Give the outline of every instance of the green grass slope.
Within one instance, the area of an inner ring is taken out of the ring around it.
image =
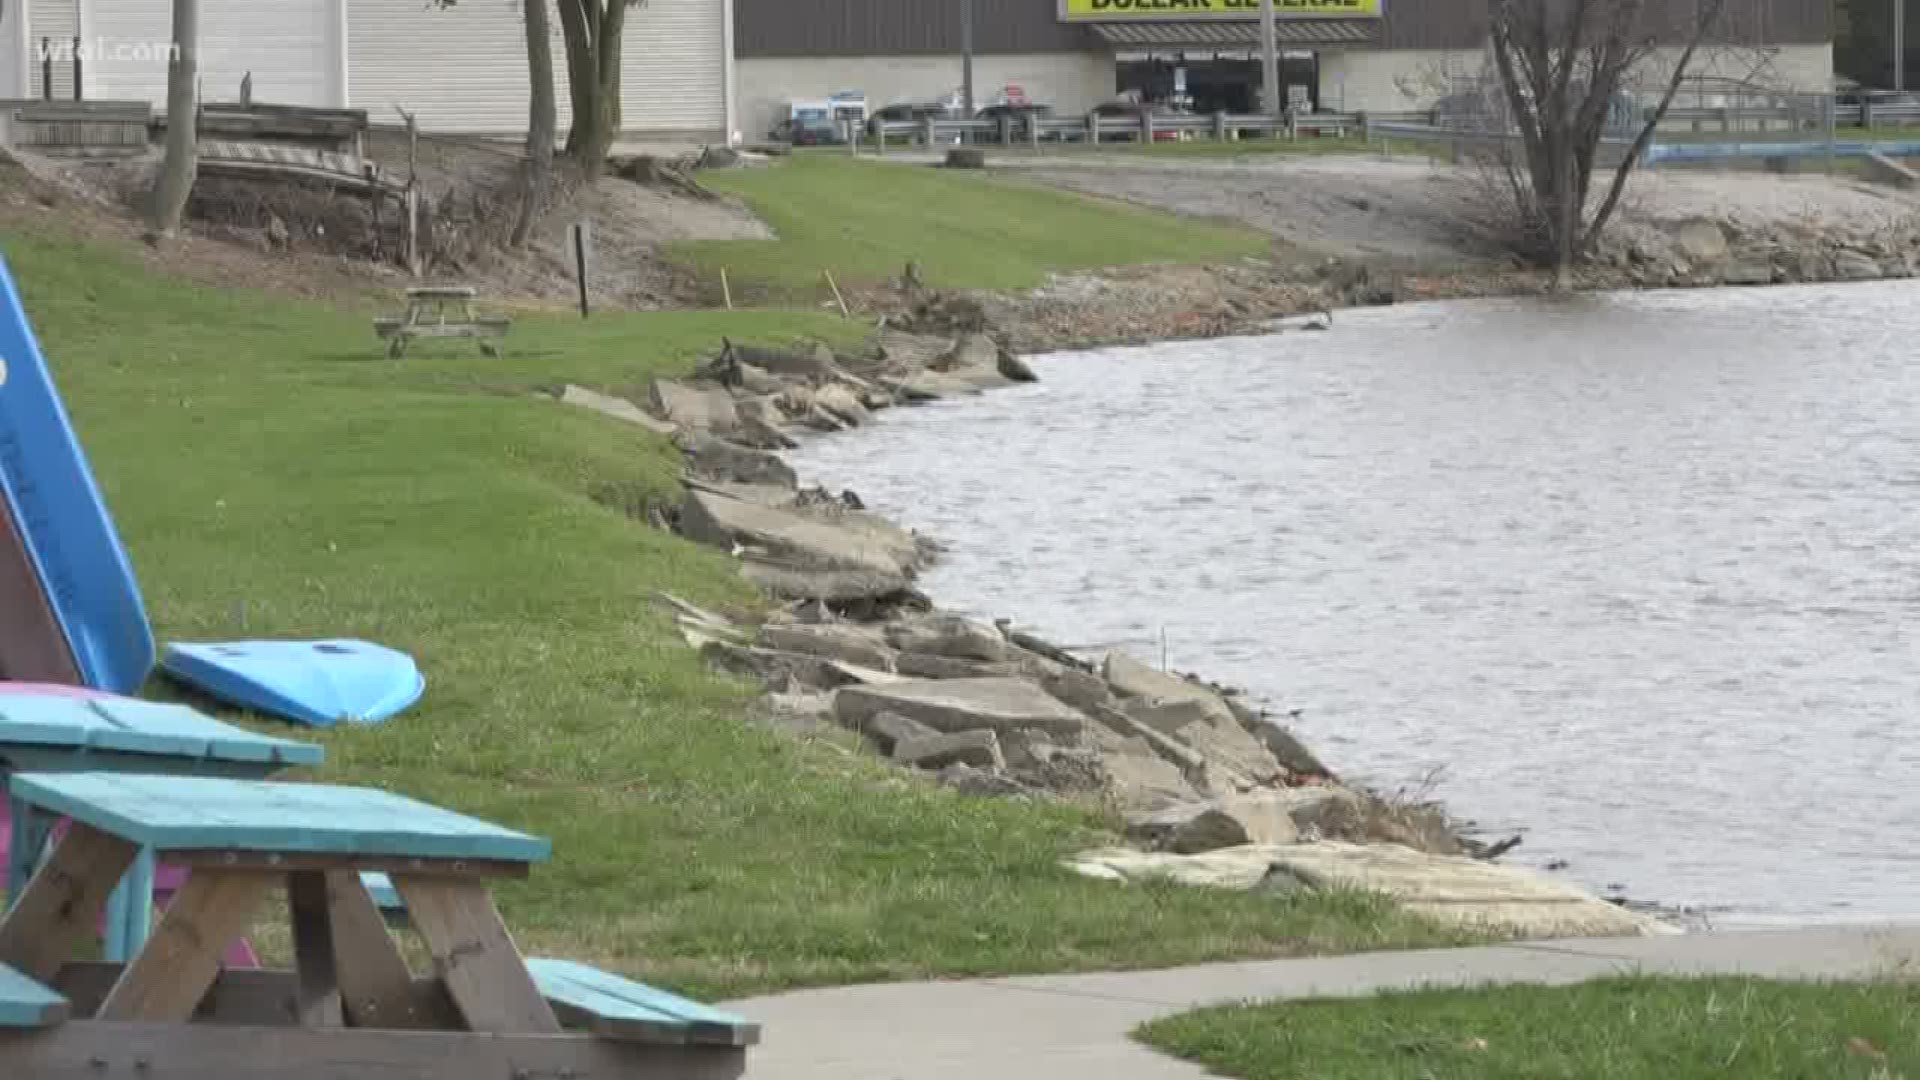
[[[689,242],[674,250],[712,283],[724,267],[732,281],[811,291],[829,269],[842,285],[882,282],[899,276],[908,261],[919,263],[926,285],[949,288],[1012,289],[1038,286],[1048,273],[1143,263],[1203,263],[1262,253],[1269,243],[1251,230],[1175,216],[973,172],[852,159],[830,154],[801,154],[769,168],[703,173],[704,185],[741,197],[774,228],[778,240]]]
[[[709,673],[649,600],[660,589],[709,605],[750,610],[758,603],[721,555],[643,526],[628,510],[677,497],[678,456],[664,439],[536,395],[535,387],[568,381],[615,390],[683,371],[724,333],[746,341],[849,336],[849,324],[791,311],[523,318],[497,361],[451,345],[385,361],[367,316],[248,292],[209,290],[145,274],[127,254],[0,228],[0,239],[135,564],[161,640],[360,635],[414,653],[431,681],[423,704],[383,727],[325,732],[325,780],[379,785],[553,838],[557,858],[500,895],[524,948],[603,962],[701,994],[856,980],[1160,964],[1213,958],[1433,943],[1446,937],[1367,898],[1338,897],[1283,903],[1169,888],[1122,888],[1073,878],[1055,864],[1098,823],[1078,810],[963,798],[908,780],[863,757],[769,733],[743,722],[751,688]]]

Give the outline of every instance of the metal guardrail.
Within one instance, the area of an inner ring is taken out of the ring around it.
[[[1032,145],[1056,143],[1150,142],[1164,137],[1234,139],[1250,136],[1295,138],[1304,135],[1358,135],[1370,141],[1381,140],[1464,142],[1503,138],[1476,125],[1470,116],[1454,121],[1435,111],[1302,113],[1278,118],[1262,114],[1138,114],[980,119],[928,119],[874,123],[860,133],[856,148],[868,144],[884,153],[890,145],[931,146],[965,144]],[[1827,94],[1754,93],[1767,102],[1671,107],[1660,125],[1663,132],[1721,133],[1817,131],[1848,127],[1920,126],[1920,95],[1837,101]],[[1626,139],[1608,139],[1624,146]]]
[[[883,152],[891,144],[906,143],[922,147],[971,143],[1010,145],[1073,142],[1092,144],[1113,141],[1143,143],[1169,136],[1177,138],[1209,137],[1222,140],[1254,135],[1265,137],[1287,137],[1359,134],[1364,126],[1364,118],[1356,114],[1295,114],[1278,118],[1262,114],[1140,114],[1124,115],[1089,114],[1083,117],[1013,117],[968,120],[928,118],[916,121],[889,121],[870,124],[861,138]]]

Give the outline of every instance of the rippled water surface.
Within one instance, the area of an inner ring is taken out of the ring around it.
[[[1830,920],[1920,914],[1920,665],[1911,630],[1920,600],[1920,287],[1889,284],[1414,306],[1340,314],[1332,331],[1039,357],[1041,385],[891,414],[863,433],[814,441],[795,457],[804,475],[844,487],[953,547],[926,584],[944,604],[1017,621],[1073,645],[1126,641],[1138,653],[1212,676],[1305,711],[1300,727],[1338,769],[1394,786],[1444,766],[1438,793],[1462,816],[1527,830],[1526,861],[1567,860],[1576,878],[1648,899],[1713,905],[1727,922]]]

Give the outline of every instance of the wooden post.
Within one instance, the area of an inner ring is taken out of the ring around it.
[[[296,971],[298,985],[296,1001],[300,1023],[308,1027],[339,1026],[342,1021],[340,989],[326,875],[318,871],[302,871],[288,875],[287,888],[290,922],[293,931]]]
[[[384,188],[376,183],[371,189],[369,200],[373,217],[373,235],[375,247],[374,253],[376,260],[384,260],[385,253],[384,240],[384,203],[387,192]]]
[[[583,319],[590,315],[589,285],[589,267],[591,236],[590,231],[590,222],[583,220],[573,225],[572,234],[580,313]]]
[[[418,189],[410,182],[404,193],[405,215],[405,250],[404,255],[407,268],[411,276],[417,279],[421,276],[422,270],[419,239],[419,198]]]
[[[408,171],[404,194],[405,222],[404,226],[405,248],[404,257],[409,274],[416,279],[422,275],[422,264],[419,237],[418,153],[418,128],[417,115],[395,105],[405,123],[408,139]]]
[[[830,269],[822,271],[825,279],[829,286],[838,307],[844,318],[850,318],[850,310],[831,273]]]
[[[1139,117],[1140,140],[1142,146],[1151,145],[1154,141],[1154,130],[1151,106],[1145,106],[1140,110]]]
[[[720,270],[720,277],[723,293],[723,298],[726,310],[730,311],[734,309],[727,269],[723,266]]]

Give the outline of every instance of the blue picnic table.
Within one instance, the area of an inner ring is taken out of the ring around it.
[[[760,1029],[748,1020],[578,963],[523,958],[490,897],[489,881],[523,877],[552,854],[547,840],[380,790],[315,784],[202,777],[66,772],[15,774],[12,796],[39,812],[67,818],[71,825],[0,925],[0,1076],[220,1076],[224,1080],[381,1076],[458,1080],[487,1076],[587,1076],[643,1080],[737,1080]],[[147,944],[122,965],[78,959],[94,911],[142,848],[191,869],[191,876]],[[219,954],[249,929],[270,894],[283,887],[292,934],[293,971],[224,972]],[[432,976],[414,976],[365,889],[363,873],[388,872],[433,963]]]
[[[290,767],[320,765],[325,753],[319,746],[256,733],[211,718],[185,706],[103,695],[65,697],[36,694],[0,694],[0,792],[5,793],[11,820],[6,885],[10,909],[33,873],[58,818],[13,796],[9,778],[21,772],[80,772],[194,775],[261,779]],[[104,953],[108,960],[123,961],[138,951],[149,935],[156,862],[152,849],[140,851],[107,906]]]

